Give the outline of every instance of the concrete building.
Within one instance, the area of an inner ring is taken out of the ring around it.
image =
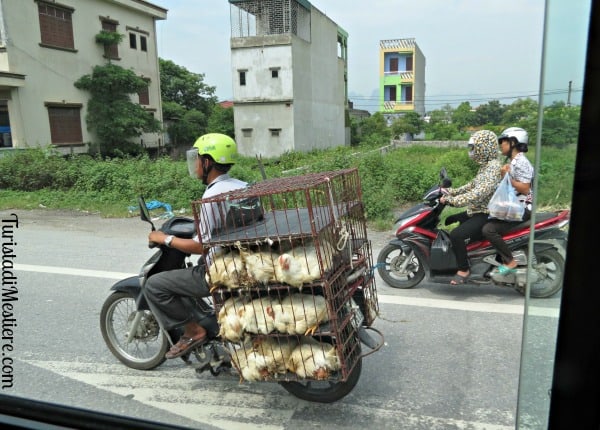
[[[349,126],[346,122],[347,96],[347,33],[334,22],[306,0],[229,0],[231,24],[231,62],[233,82],[234,116],[236,140],[241,154],[249,156],[259,154],[266,157],[277,156],[290,151],[309,151],[313,149],[334,147],[349,143]]]
[[[91,74],[94,66],[106,64],[108,60],[126,69],[133,69],[136,74],[149,82],[148,91],[133,96],[132,101],[139,103],[158,120],[162,122],[158,58],[156,42],[156,20],[166,19],[167,10],[142,0],[27,0],[0,0],[0,117],[1,147],[27,148],[54,145],[64,153],[87,152],[89,142],[95,142],[95,136],[88,131],[85,119],[89,92],[76,89],[73,83],[84,75]],[[106,47],[96,42],[95,37],[102,30],[115,31],[125,36],[120,44]],[[142,135],[140,143],[147,147],[155,147],[161,144],[162,133]]]
[[[418,46],[413,38],[404,39],[380,40],[379,82],[379,110],[387,117],[394,117],[406,112],[414,111],[423,116],[425,112],[425,58]]]

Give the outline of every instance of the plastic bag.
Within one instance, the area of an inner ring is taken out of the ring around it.
[[[455,255],[452,246],[448,232],[444,230],[439,230],[435,240],[433,241],[431,249],[430,266],[433,271],[456,271],[457,267]]]
[[[516,191],[511,183],[509,174],[506,174],[502,180],[488,204],[489,216],[496,219],[510,221],[521,221],[523,218],[525,207],[518,199]]]

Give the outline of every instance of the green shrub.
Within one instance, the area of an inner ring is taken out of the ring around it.
[[[30,208],[42,205],[51,208],[96,211],[109,216],[124,216],[129,206],[136,205],[138,195],[168,203],[176,210],[191,211],[191,201],[200,198],[205,188],[199,180],[190,177],[185,161],[175,161],[166,157],[155,159],[144,156],[107,159],[103,160],[85,155],[64,157],[56,155],[50,148],[15,151],[0,158],[0,188],[5,191],[0,195],[0,209],[13,208]],[[328,171],[358,167],[367,220],[381,224],[393,221],[400,207],[419,201],[427,190],[438,182],[440,167],[445,167],[453,181],[453,186],[460,186],[473,178],[478,166],[469,159],[464,148],[441,148],[415,145],[394,150],[384,154],[367,144],[353,147],[341,147],[329,150],[316,150],[306,153],[292,152],[262,161],[267,178],[306,174],[310,172]],[[543,158],[539,166],[537,201],[539,207],[568,207],[571,201],[576,150],[572,145],[566,148],[543,147]],[[255,157],[242,157],[229,173],[248,182],[257,182],[263,179]],[[533,148],[526,154],[531,161],[536,162]]]

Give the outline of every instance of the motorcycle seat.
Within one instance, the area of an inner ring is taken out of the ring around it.
[[[161,230],[167,234],[171,234],[175,236],[180,238],[184,238],[188,239],[193,237],[196,233],[195,223],[193,219],[185,217],[173,217],[168,220],[162,225]]]
[[[552,218],[557,216],[557,213],[551,212],[543,212],[539,213],[536,213],[536,223],[538,223]],[[518,229],[528,228],[530,223],[530,220],[526,220],[528,221],[524,221],[517,223],[513,224],[515,225],[508,231],[520,230]]]

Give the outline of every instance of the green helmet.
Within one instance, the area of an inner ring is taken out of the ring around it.
[[[223,164],[235,164],[235,160],[237,157],[237,146],[234,140],[230,137],[224,134],[216,133],[210,133],[202,136],[197,139],[194,144],[193,147],[197,149],[200,156],[205,155],[210,155],[216,163]]]

